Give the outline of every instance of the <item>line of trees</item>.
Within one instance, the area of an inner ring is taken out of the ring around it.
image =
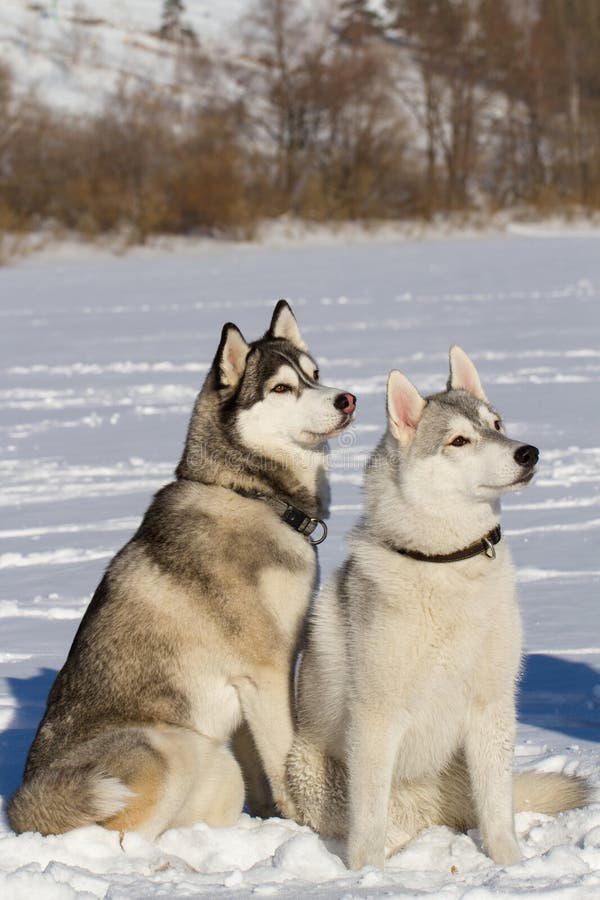
[[[261,218],[289,214],[312,220],[427,218],[440,213],[527,207],[544,211],[600,208],[600,2],[586,0],[387,0],[385,22],[362,0],[341,0],[321,13],[290,0],[258,0],[239,26],[245,40],[241,59],[224,63],[213,60],[179,25],[183,3],[171,3],[174,23],[166,37],[179,43],[177,73],[187,87],[181,94],[122,88],[98,115],[73,117],[48,109],[33,97],[16,99],[8,71],[0,71],[0,232],[26,230],[51,222],[92,235],[125,227],[136,240],[158,232],[248,233]]]
[[[417,109],[426,138],[427,195],[430,208],[454,209],[469,206],[480,193],[496,208],[523,202],[540,207],[575,204],[596,209],[600,203],[600,4],[594,0],[463,0],[386,0],[397,25],[412,46],[426,103]],[[406,106],[415,108],[408,97]]]

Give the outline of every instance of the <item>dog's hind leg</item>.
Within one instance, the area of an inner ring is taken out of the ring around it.
[[[155,746],[153,730],[148,729],[145,742],[134,745],[122,750],[121,758],[117,761],[105,762],[108,768],[118,776],[120,782],[126,785],[131,795],[123,809],[116,814],[100,822],[106,828],[122,832],[129,831],[138,831],[152,840],[168,826],[163,816],[157,815],[168,781],[168,762],[161,750]]]
[[[241,771],[231,752],[217,741],[187,729],[170,726],[155,726],[146,730],[154,755],[146,759],[138,758],[128,777],[121,776],[134,795],[122,812],[102,823],[106,827],[121,831],[136,830],[151,841],[169,828],[187,826],[202,821],[212,826],[230,825],[236,822],[243,808],[244,786]]]
[[[84,825],[96,823],[117,831],[137,831],[151,841],[168,828],[203,821],[215,826],[234,823],[241,813],[244,797],[243,779],[238,765],[228,749],[215,741],[184,728],[157,725],[115,728],[104,732],[66,752],[58,763],[32,773],[10,801],[8,812],[10,824],[18,831],[39,831],[45,834],[62,833]]]
[[[178,744],[172,757],[179,756],[178,764],[170,774],[167,792],[176,802],[183,796],[184,800],[170,822],[170,827],[188,826],[201,821],[216,827],[231,825],[237,821],[242,811],[244,802],[244,782],[241,769],[231,751],[225,746],[210,738],[194,733],[186,732],[183,743],[181,734],[172,739]]]
[[[153,756],[132,760],[131,772],[122,778],[134,795],[122,812],[101,824],[120,831],[135,830],[151,841],[168,828],[191,825],[202,820],[213,827],[233,824],[241,814],[244,798],[244,787],[241,771],[231,752],[217,741],[187,729],[170,726],[155,726],[146,730],[153,752]]]
[[[286,771],[288,788],[297,811],[296,820],[301,824],[309,825],[323,836],[339,838],[345,838],[347,831],[347,774],[343,763],[329,757],[309,740],[299,735],[295,739],[287,760]]]

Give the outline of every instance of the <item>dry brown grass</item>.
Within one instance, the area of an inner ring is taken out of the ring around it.
[[[0,257],[22,234],[43,228],[75,230],[91,239],[117,231],[138,242],[158,233],[251,236],[259,220],[287,213],[311,221],[380,220],[528,208],[544,213],[600,209],[600,14],[583,2],[562,17],[552,17],[549,4],[538,23],[516,31],[503,0],[455,0],[436,5],[418,0],[399,2],[399,23],[420,49],[414,61],[425,92],[425,110],[415,91],[402,98],[398,87],[397,49],[359,22],[339,35],[326,28],[317,38],[292,0],[259,0],[246,25],[251,37],[247,58],[237,71],[238,98],[212,80],[211,62],[197,49],[186,51],[180,63],[188,83],[210,84],[193,109],[182,111],[173,97],[122,88],[97,116],[71,117],[49,109],[32,97],[14,99],[8,71],[0,68]],[[490,109],[502,95],[505,115],[490,119]],[[431,12],[439,7],[445,10],[445,18]]]

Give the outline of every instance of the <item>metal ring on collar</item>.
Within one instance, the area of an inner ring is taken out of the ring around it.
[[[310,543],[317,545],[321,543],[326,539],[328,531],[327,527],[324,521],[318,519],[310,520],[315,523],[315,529],[319,524],[322,529],[322,533],[318,539],[314,539],[311,531],[310,535],[306,535]]]

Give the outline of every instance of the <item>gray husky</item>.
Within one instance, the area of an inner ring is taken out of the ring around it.
[[[363,517],[351,535],[349,558],[316,600],[299,677],[298,734],[288,760],[288,784],[300,820],[329,836],[348,837],[347,857],[350,867],[383,866],[385,853],[399,849],[421,829],[438,823],[463,830],[478,825],[486,852],[499,864],[513,863],[521,857],[514,827],[513,807],[551,813],[586,803],[586,785],[575,777],[528,772],[512,776],[515,729],[515,690],[521,658],[521,628],[509,550],[501,539],[499,498],[504,492],[521,490],[533,478],[538,449],[506,437],[500,415],[488,404],[475,367],[465,353],[455,346],[450,352],[450,375],[446,391],[424,399],[406,377],[395,371],[390,374],[387,395],[388,429],[368,464],[365,481],[366,503]]]
[[[352,394],[319,384],[317,365],[308,352],[288,303],[279,301],[265,337],[248,344],[234,324],[225,325],[213,365],[195,404],[183,454],[173,481],[157,493],[135,535],[113,558],[84,616],[67,659],[50,692],[47,708],[29,753],[23,782],[8,805],[8,818],[15,831],[61,832],[95,822],[119,831],[136,830],[151,840],[167,828],[203,821],[217,826],[235,822],[242,809],[245,791],[241,771],[229,741],[242,724],[247,730],[239,752],[257,751],[277,808],[293,816],[285,784],[285,760],[293,740],[289,677],[316,575],[315,547],[324,533],[324,442],[350,423],[356,403]]]

